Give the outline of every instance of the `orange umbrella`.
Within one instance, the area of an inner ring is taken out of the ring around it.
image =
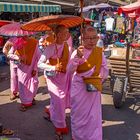
[[[84,18],[83,21],[84,23],[89,24],[95,21],[89,18]]]
[[[63,25],[67,27],[68,28],[80,25],[83,21],[81,17],[69,15],[51,15],[49,16],[41,17],[30,21],[30,22],[25,23],[21,28],[24,30],[31,31],[43,31],[50,30],[57,25]]]

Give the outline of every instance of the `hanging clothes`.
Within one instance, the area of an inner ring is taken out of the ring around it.
[[[100,13],[98,9],[93,9],[90,14],[90,19],[95,20],[99,20],[99,13]]]
[[[105,19],[106,27],[106,31],[113,31],[114,29],[114,25],[115,21],[114,18],[110,17]]]
[[[120,16],[117,16],[116,19],[116,23],[115,32],[123,34],[125,34],[125,27],[126,29],[125,22],[125,18]]]

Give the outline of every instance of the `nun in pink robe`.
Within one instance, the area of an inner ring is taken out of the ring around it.
[[[27,65],[23,63],[18,63],[17,66],[18,83],[19,91],[19,95],[21,102],[21,107],[27,107],[32,106],[33,101],[35,96],[37,92],[38,86],[38,78],[37,71],[38,71],[37,67],[37,63],[39,59],[40,55],[39,51],[37,46],[36,46],[32,59],[32,61],[30,65]],[[17,39],[15,44],[14,45],[10,50],[8,54],[9,58],[12,60],[20,61],[19,60],[19,56],[15,54],[15,51],[20,48],[22,48],[26,40],[26,39],[22,38],[22,37]],[[20,111],[26,111],[26,109],[25,108],[21,108],[24,109]],[[33,75],[33,70],[36,73],[34,74]],[[31,45],[30,47],[32,47]]]
[[[18,90],[18,84],[17,69],[17,65],[13,63],[15,62],[12,60],[10,60],[10,81],[11,95],[10,99],[12,100],[16,99]],[[5,45],[4,44],[3,52],[7,57],[8,53],[8,52],[15,42],[16,38],[17,37],[12,37],[14,38],[11,38],[7,41]]]
[[[70,63],[69,64],[67,68],[68,70],[69,75],[73,74],[70,89],[71,90],[70,94],[71,98],[70,97],[71,105],[71,122],[72,136],[73,140],[102,140],[102,119],[101,100],[101,92],[97,91],[91,92],[87,92],[85,84],[83,80],[83,77],[88,77],[92,75],[95,69],[95,66],[91,69],[85,72],[81,73],[77,73],[76,71],[78,66],[84,63],[87,58],[88,58],[92,51],[92,49],[86,49],[84,46],[83,51],[83,53],[82,58],[78,57],[77,56],[77,50],[74,51],[71,57]],[[102,63],[100,71],[100,75],[102,78],[102,82],[106,79],[108,75],[108,71],[106,59],[105,60],[104,54],[102,58]],[[92,43],[96,45],[96,41],[94,37],[89,41],[88,38],[91,38],[91,36],[95,36],[94,34],[96,33],[92,32],[90,33],[92,34],[86,34],[85,40],[89,42],[87,43],[93,44]]]
[[[49,92],[53,98],[51,98],[49,111],[50,111],[52,117],[51,119],[54,123],[55,126],[59,128],[64,127],[66,127],[65,116],[63,114],[66,114],[64,113],[65,107],[65,100],[66,94],[64,92],[66,83],[65,76],[66,78],[66,74],[64,73],[57,73],[54,77],[46,76],[45,76],[47,81],[48,87]],[[41,69],[45,68],[45,72],[48,71],[54,72],[55,74],[55,66],[51,66],[46,64],[42,64],[45,62],[51,57],[52,58],[56,58],[61,56],[63,49],[64,44],[60,45],[57,45],[58,50],[58,54],[55,53],[55,45],[53,44],[49,46],[45,49],[45,50],[38,63],[38,67]],[[63,113],[61,114],[62,110],[60,109],[63,109]],[[61,102],[59,101],[60,99],[61,101]],[[58,108],[55,108],[56,107]]]
[[[56,36],[57,36],[56,43],[50,44],[52,45],[47,46],[40,59],[38,63],[38,67],[41,69],[45,70],[44,74],[46,71],[50,71],[51,72],[53,76],[46,76],[46,79],[49,93],[51,97],[50,100],[50,109],[49,107],[50,118],[55,128],[56,133],[60,135],[67,134],[68,132],[68,130],[65,119],[65,109],[70,106],[69,105],[67,102],[67,98],[69,98],[67,88],[66,90],[67,85],[68,81],[67,83],[66,73],[58,72],[57,72],[55,64],[54,66],[49,64],[48,63],[50,58],[54,59],[61,58],[63,52],[65,41],[67,38],[68,29],[63,26],[59,25],[61,26],[58,26],[59,30]],[[69,56],[67,57],[70,57],[71,52],[71,48],[72,47],[68,46],[69,52]]]

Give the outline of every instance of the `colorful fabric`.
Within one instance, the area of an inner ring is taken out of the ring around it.
[[[120,16],[119,15],[116,19],[116,25],[115,32],[119,33],[123,33],[124,34],[125,33],[125,29],[124,18]]]

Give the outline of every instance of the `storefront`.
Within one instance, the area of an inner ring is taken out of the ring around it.
[[[23,21],[24,17],[26,21],[30,20],[30,19],[38,17],[39,15],[43,15],[42,13],[46,14],[47,15],[52,14],[56,14],[61,13],[61,6],[59,5],[50,5],[34,4],[26,4],[16,3],[12,3],[0,2],[0,13],[1,13],[0,17],[1,19],[12,20],[12,19],[15,20],[19,20],[20,17]]]

